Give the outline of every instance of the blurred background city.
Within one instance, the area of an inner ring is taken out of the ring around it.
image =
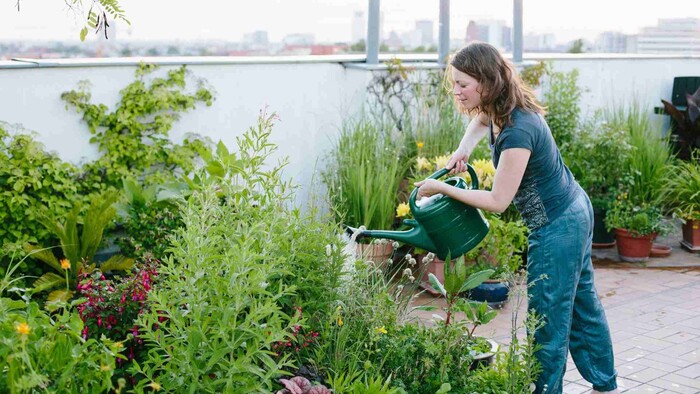
[[[197,2],[154,0],[143,2],[124,0],[119,2],[132,24],[112,20],[106,34],[90,31],[85,42],[79,40],[80,18],[63,1],[21,2],[19,11],[16,0],[5,0],[0,11],[0,60],[19,58],[49,59],[54,58],[153,56],[280,56],[362,54],[366,49],[368,5],[366,0],[343,0],[331,1],[309,0],[283,1],[264,0],[252,2],[202,0]],[[530,53],[620,53],[643,54],[700,54],[700,7],[691,1],[677,0],[662,3],[647,1],[609,1],[595,0],[577,3],[541,0],[524,1],[523,51]],[[437,53],[439,0],[417,1],[382,0],[380,15],[380,51],[384,53]],[[450,48],[457,48],[472,40],[489,42],[507,53],[512,51],[512,0],[496,0],[488,2],[452,1],[450,13]]]

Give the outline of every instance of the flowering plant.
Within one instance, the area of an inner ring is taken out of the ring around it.
[[[637,203],[625,192],[618,195],[610,210],[606,213],[606,226],[608,230],[619,229],[624,229],[636,236],[643,236],[656,233],[665,233],[667,229],[663,222],[663,216],[659,207],[653,205],[645,202]]]
[[[139,326],[134,324],[134,320],[147,308],[147,294],[151,289],[157,275],[156,268],[158,261],[147,257],[139,269],[134,271],[132,275],[113,279],[108,279],[99,271],[83,274],[80,282],[77,287],[80,296],[86,298],[86,302],[78,305],[77,309],[84,324],[82,331],[83,338],[100,338],[104,336],[115,341],[121,341],[126,346],[125,354],[130,362],[143,347],[143,341],[139,336]],[[121,364],[124,360],[118,359],[116,363]]]

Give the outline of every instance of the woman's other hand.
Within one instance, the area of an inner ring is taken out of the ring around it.
[[[435,194],[442,193],[444,194],[442,189],[446,184],[443,182],[433,179],[429,178],[415,183],[415,186],[419,187],[417,195],[419,199],[423,197],[429,197]]]
[[[446,168],[451,170],[449,174],[456,174],[465,172],[467,169],[466,163],[467,163],[469,158],[469,154],[466,149],[460,146],[453,154],[446,166]]]

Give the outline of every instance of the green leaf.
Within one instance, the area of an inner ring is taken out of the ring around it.
[[[446,297],[447,293],[444,287],[437,277],[433,274],[429,272],[429,280],[434,289],[443,295],[443,297]]]
[[[87,35],[88,31],[87,27],[84,27],[80,32],[80,40],[84,42]]]
[[[24,249],[30,256],[39,260],[45,263],[53,268],[59,272],[63,272],[59,262],[55,256],[49,248],[45,248],[29,244],[25,244]]]
[[[134,259],[121,255],[114,255],[100,265],[100,270],[104,272],[108,272],[117,270],[121,270],[125,271],[131,269],[134,264]]]
[[[446,394],[450,392],[451,391],[451,387],[450,383],[443,383],[440,388],[435,394]]]
[[[55,290],[50,293],[47,298],[46,305],[45,305],[47,310],[55,310],[59,305],[63,303],[67,303],[72,297],[74,292],[69,290],[63,289]]]
[[[491,269],[481,271],[477,272],[469,276],[462,286],[459,292],[467,291],[477,287],[478,286],[491,277],[494,272],[495,271]]]
[[[66,278],[62,277],[55,273],[46,273],[34,282],[33,290],[36,292],[40,292],[57,287],[62,285],[65,286],[66,284]]]

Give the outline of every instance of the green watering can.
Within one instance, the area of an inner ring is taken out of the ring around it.
[[[489,230],[489,224],[479,209],[464,204],[447,196],[440,197],[431,204],[420,207],[416,205],[416,200],[418,188],[415,188],[410,195],[409,202],[410,209],[415,219],[407,219],[402,222],[412,228],[405,231],[361,230],[346,226],[346,231],[350,234],[357,234],[357,239],[364,237],[391,239],[409,244],[436,254],[439,258],[444,260],[449,255],[453,258],[463,255],[478,245],[487,234]],[[467,189],[467,183],[462,177],[451,177],[444,182],[458,188]],[[471,189],[478,189],[478,178],[472,166],[467,163],[467,168],[472,180]],[[429,179],[437,179],[449,173],[449,169],[443,168],[431,175]]]

